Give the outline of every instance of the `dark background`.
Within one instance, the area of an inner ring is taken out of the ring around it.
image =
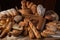
[[[11,8],[15,8],[17,6],[19,8],[20,8],[20,4],[21,0],[0,0],[0,4],[1,10],[0,11],[6,10]]]
[[[58,14],[60,18],[60,0],[57,0],[56,3],[55,8],[55,10]]]

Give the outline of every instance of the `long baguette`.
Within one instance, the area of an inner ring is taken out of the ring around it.
[[[37,38],[41,38],[41,35],[40,34],[35,27],[31,22],[32,21],[29,21],[29,25],[32,30],[34,33],[36,37]]]

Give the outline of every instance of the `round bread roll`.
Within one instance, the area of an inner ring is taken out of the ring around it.
[[[22,20],[22,16],[18,15],[14,17],[14,21],[18,23],[18,22]]]
[[[50,10],[46,12],[45,18],[49,20],[56,21],[60,20],[59,19],[59,17],[57,13],[51,10]]]

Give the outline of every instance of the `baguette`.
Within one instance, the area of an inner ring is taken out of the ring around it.
[[[41,38],[41,36],[39,32],[38,32],[36,28],[31,22],[32,21],[29,21],[29,25],[32,30],[34,33],[36,37],[37,38]]]

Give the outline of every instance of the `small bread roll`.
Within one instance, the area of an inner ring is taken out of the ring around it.
[[[14,21],[18,23],[19,22],[22,20],[22,16],[18,15],[14,17]]]

